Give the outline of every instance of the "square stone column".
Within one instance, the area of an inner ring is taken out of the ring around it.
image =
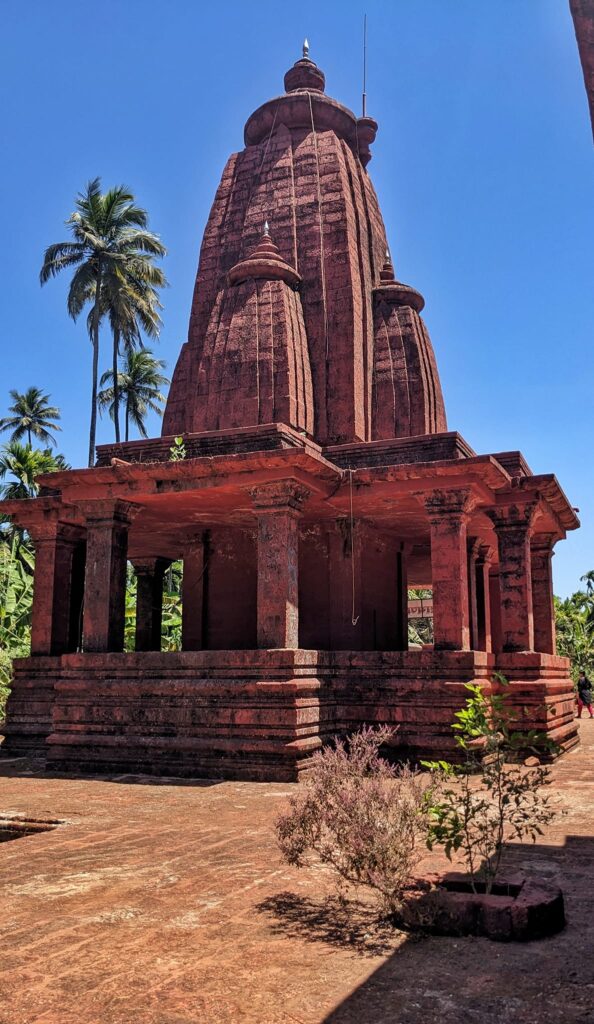
[[[501,619],[501,596],[499,578],[499,565],[490,567],[489,576],[489,596],[491,619],[491,648],[494,653],[501,653],[503,645]]]
[[[480,543],[477,538],[468,538],[467,544],[468,560],[468,565],[467,569],[468,575],[469,615],[470,643],[471,649],[476,650],[480,649],[479,645],[478,628],[478,602],[477,579],[477,560]]]
[[[191,539],[186,546],[183,558],[182,597],[182,650],[200,650],[207,646],[206,627],[209,535],[207,531]]]
[[[260,485],[250,490],[256,512],[258,528],[257,636],[258,648],[297,648],[299,643],[298,580],[298,523],[302,504],[310,494],[306,489],[293,480],[281,480]]]
[[[533,607],[534,633],[534,647],[537,652],[552,654],[556,652],[555,616],[553,598],[552,563],[553,547],[557,538],[552,534],[537,534],[532,537],[531,546],[531,576]]]
[[[157,558],[150,559],[136,559],[132,562],[137,581],[135,647],[135,651],[159,651],[161,647],[163,588],[164,573],[170,563],[167,559]]]
[[[395,649],[404,651],[408,650],[408,552],[406,545],[401,543],[400,549],[396,554],[396,588],[397,596]]]
[[[492,641],[491,588],[490,581],[490,568],[493,556],[492,548],[487,545],[479,544],[475,565],[476,569],[477,632],[477,649],[487,652],[491,652],[493,648]]]
[[[437,490],[425,497],[431,532],[431,551],[434,633],[434,649],[470,650],[467,532],[468,515],[472,507],[472,497],[467,489],[455,490]]]
[[[128,530],[131,522],[139,507],[126,501],[105,499],[81,502],[81,508],[85,515],[87,526],[87,545],[83,621],[83,651],[88,652],[122,651],[124,642],[124,625]]]
[[[84,532],[75,526],[63,523],[54,518],[27,525],[35,550],[35,568],[31,626],[31,655],[59,655],[75,649],[76,641],[72,634],[72,612],[73,568],[76,550],[84,538]]]
[[[515,501],[507,503],[503,502],[495,509],[489,510],[488,514],[494,523],[498,546],[501,637],[503,652],[527,651],[534,650],[534,631],[531,570],[530,535],[536,507],[534,502]]]

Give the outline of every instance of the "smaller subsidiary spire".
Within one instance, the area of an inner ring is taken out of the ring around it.
[[[385,260],[381,270],[379,286],[374,289],[374,295],[378,298],[397,306],[407,306],[420,313],[425,305],[423,296],[416,290],[405,284],[396,280],[389,247],[386,247]]]
[[[235,285],[249,279],[281,280],[293,287],[298,286],[301,281],[300,276],[292,266],[285,261],[271,237],[268,221],[265,221],[263,233],[257,245],[248,255],[233,266],[228,273],[228,280],[230,285]]]
[[[305,38],[302,50],[303,58],[309,59],[309,52],[310,46],[309,42],[307,38]]]
[[[395,279],[394,271],[389,247],[386,247],[385,260],[380,273],[380,281],[383,283],[393,282]]]

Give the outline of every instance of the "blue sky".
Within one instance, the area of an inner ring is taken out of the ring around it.
[[[379,196],[398,276],[426,295],[425,318],[434,343],[442,379],[450,429],[457,429],[479,453],[520,447],[534,472],[555,472],[573,504],[580,507],[583,528],[558,546],[554,563],[556,591],[563,596],[577,588],[580,574],[594,567],[592,441],[594,430],[593,146],[582,75],[566,0],[376,0],[282,4],[270,2],[199,4],[192,0],[104,0],[99,8],[66,0],[3,3],[0,48],[2,282],[0,416],[10,387],[44,386],[63,411],[61,447],[72,464],[86,464],[91,349],[83,325],[70,322],[65,310],[66,280],[39,287],[38,274],[45,245],[62,238],[76,192],[97,174],[106,186],[126,182],[151,214],[151,224],[168,246],[164,323],[159,352],[171,371],[185,336],[201,236],[223,165],[231,152],[242,147],[243,122],[260,103],[282,91],[283,72],[298,58],[304,35],[310,38],[312,58],[325,70],[328,93],[358,111],[360,107],[362,16],[368,12],[368,111],[381,124],[369,169]],[[111,439],[111,424],[101,424],[98,441]],[[106,344],[101,368],[109,363]]]

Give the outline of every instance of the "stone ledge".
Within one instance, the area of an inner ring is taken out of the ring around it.
[[[489,895],[484,892],[473,892],[468,875],[451,872],[441,876],[431,875],[422,880],[429,890],[407,901],[407,921],[422,923],[423,929],[434,934],[464,936],[485,936],[496,941],[527,941],[548,937],[561,931],[565,925],[564,898],[560,888],[543,879],[514,876],[498,879]]]

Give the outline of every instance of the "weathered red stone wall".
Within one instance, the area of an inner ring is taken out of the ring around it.
[[[385,723],[397,728],[393,747],[401,757],[456,757],[452,718],[465,699],[464,682],[488,684],[494,668],[501,668],[511,682],[510,691],[522,728],[544,730],[565,750],[577,742],[573,692],[566,659],[530,653],[499,658],[480,652],[441,651],[377,652],[260,651],[111,654],[77,654],[17,661],[6,752],[20,753],[46,750],[50,766],[64,770],[133,771],[196,776],[292,780],[308,765],[311,754],[334,735],[351,733],[366,723]],[[40,671],[55,681],[53,714],[48,718],[45,705],[28,712],[26,699]]]
[[[256,538],[255,533],[232,528],[215,528],[210,531],[205,572],[206,628],[205,646],[213,650],[248,650],[256,647],[256,601],[257,585]]]
[[[356,523],[352,542],[349,520],[341,520],[328,527],[318,526],[304,529],[301,534],[299,558],[300,647],[307,649],[334,650],[394,650],[398,644],[397,555],[399,544],[396,539],[382,534],[364,523]]]

